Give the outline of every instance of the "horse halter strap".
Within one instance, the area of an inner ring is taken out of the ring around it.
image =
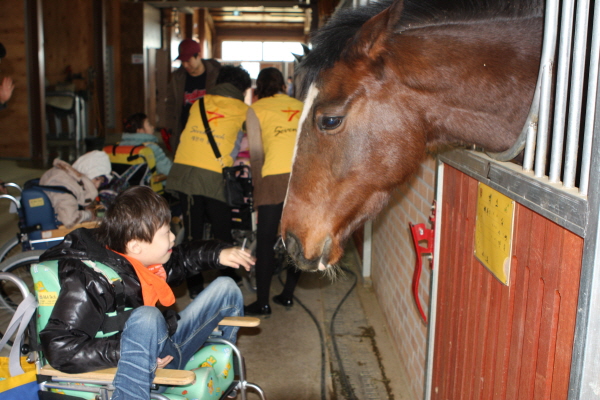
[[[202,97],[197,101],[199,101],[200,113],[204,126],[206,135],[207,135],[209,142],[214,153],[222,168],[224,167],[221,154],[213,135],[212,136],[212,131],[209,125],[208,119],[206,113],[205,105],[204,101],[204,97]]]

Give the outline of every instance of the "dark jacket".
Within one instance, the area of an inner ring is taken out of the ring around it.
[[[167,128],[171,130],[172,134],[170,142],[173,153],[175,153],[179,143],[180,136],[184,128],[181,116],[183,108],[185,83],[188,72],[182,67],[173,72],[170,79],[167,90],[167,96],[165,100],[165,124]],[[220,63],[213,59],[202,59],[206,72],[206,91],[210,90],[215,86],[220,67]]]
[[[116,310],[116,301],[114,288],[105,277],[80,261],[84,259],[100,262],[114,269],[123,280],[125,307],[136,308],[143,305],[141,286],[133,267],[126,259],[100,245],[95,239],[91,230],[82,228],[69,233],[62,243],[48,250],[40,257],[40,261],[59,260],[58,271],[61,290],[47,325],[40,334],[42,349],[51,366],[61,371],[69,373],[92,371],[117,366],[120,353],[120,333],[104,338],[95,338],[107,313]],[[164,266],[168,276],[167,281],[171,286],[178,286],[188,277],[206,269],[226,268],[218,262],[220,251],[230,245],[216,241],[197,241],[180,245],[174,248],[170,259]]]

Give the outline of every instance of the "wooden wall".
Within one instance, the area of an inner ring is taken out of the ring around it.
[[[122,114],[123,118],[138,112],[145,112],[144,77],[144,64],[132,62],[132,56],[137,55],[142,56],[142,60],[145,60],[143,29],[144,25],[143,14],[144,5],[140,3],[123,3],[121,6],[121,34],[128,39],[122,43],[120,68],[122,77],[122,84],[123,106]]]
[[[11,158],[27,158],[31,157],[30,146],[30,132],[28,106],[28,87],[26,49],[25,19],[25,2],[21,0],[3,0],[0,16],[0,42],[6,47],[7,55],[0,64],[0,79],[11,77],[15,83],[15,89],[7,109],[0,111],[0,157]]]
[[[58,0],[43,0],[44,38],[46,79],[48,85],[53,86],[69,79],[69,71],[71,71],[76,90],[83,90],[89,87],[88,80],[90,69],[94,67],[93,7],[91,1],[85,0],[72,0],[68,1]]]
[[[474,233],[477,198],[477,181],[446,165],[444,171],[444,192],[439,274],[439,283],[432,394],[432,399],[503,399],[508,400],[567,399],[583,243],[582,239],[521,205],[516,206],[510,286],[501,285],[473,256]]]
[[[98,73],[101,67],[102,41],[98,37],[106,32],[107,24],[119,23],[113,12],[105,21],[98,15],[98,10],[110,9],[118,11],[119,0],[71,0],[67,2],[59,0],[4,0],[2,13],[0,15],[0,41],[7,47],[8,55],[0,66],[0,77],[11,76],[17,85],[9,108],[0,114],[0,129],[9,129],[20,134],[16,135],[0,134],[0,157],[13,158],[36,158],[41,154],[45,145],[44,132],[45,119],[42,112],[37,111],[36,104],[43,104],[44,86],[51,91],[58,84],[70,81],[75,85],[75,90],[82,92],[88,98],[88,134],[104,134],[98,102],[103,87],[103,83]],[[42,88],[35,93],[29,91],[40,75]],[[35,47],[35,43],[27,42],[28,34],[30,38],[39,37],[41,45],[39,49]],[[31,19],[31,8],[39,9],[39,20]],[[109,45],[115,45],[112,35],[105,42]],[[39,61],[37,69],[31,66]],[[115,34],[114,28],[109,33]]]

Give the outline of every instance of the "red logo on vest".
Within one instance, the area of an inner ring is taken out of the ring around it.
[[[207,110],[207,113],[208,121],[211,122],[218,119],[225,118],[225,115],[210,111]]]
[[[287,110],[280,110],[285,113],[290,113],[289,115],[288,122],[292,121],[292,119],[301,111],[299,110],[293,110],[288,108]]]

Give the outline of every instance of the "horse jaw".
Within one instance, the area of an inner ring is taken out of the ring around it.
[[[329,203],[329,199],[323,199],[318,196],[290,196],[284,207],[281,223],[281,229],[285,245],[289,255],[299,269],[310,271],[325,271],[337,264],[344,254],[344,245],[353,232],[361,226],[365,221],[374,217],[385,205],[390,197],[389,192],[380,191],[373,193],[359,205],[350,205],[346,213],[333,213],[330,209],[316,207],[320,200]],[[345,209],[342,202],[337,205]],[[331,196],[335,197],[338,193],[332,193]]]

